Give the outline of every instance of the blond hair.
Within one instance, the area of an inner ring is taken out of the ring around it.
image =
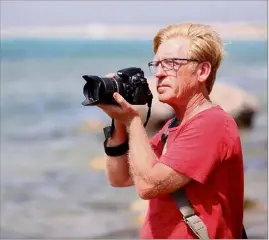
[[[216,78],[216,74],[222,60],[224,53],[223,45],[222,41],[219,36],[210,26],[202,24],[182,23],[184,24],[170,25],[160,30],[154,38],[153,41],[153,50],[155,55],[161,43],[169,39],[179,37],[187,37],[190,41],[190,47],[188,53],[188,58],[198,60],[199,62],[208,61],[211,65],[211,72],[207,80],[206,85],[209,94],[213,87]]]

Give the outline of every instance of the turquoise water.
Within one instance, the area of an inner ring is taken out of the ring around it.
[[[110,120],[95,107],[83,107],[80,103],[84,100],[82,89],[85,83],[81,76],[85,74],[93,74],[101,76],[129,66],[141,67],[148,76],[147,63],[153,58],[151,41],[136,41],[58,40],[14,39],[12,40],[1,40],[1,198],[1,237],[92,237],[116,230],[132,227],[131,214],[128,209],[128,204],[137,197],[133,189],[112,189],[107,183],[103,173],[91,171],[88,167],[89,158],[102,155],[102,133],[92,133],[79,130],[80,126],[89,119]],[[226,82],[239,86],[255,96],[259,102],[260,110],[256,117],[253,129],[242,136],[246,173],[251,175],[255,172],[264,177],[259,183],[266,185],[265,179],[267,166],[267,41],[235,41],[225,46],[227,54],[216,80]],[[254,194],[262,203],[267,200],[263,194],[257,195],[248,189],[247,194]]]

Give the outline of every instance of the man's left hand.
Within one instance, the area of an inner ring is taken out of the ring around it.
[[[128,103],[119,93],[115,92],[113,95],[113,96],[115,100],[119,105],[119,106],[114,105],[98,104],[98,108],[99,107],[108,115],[112,118],[119,121],[128,126],[132,120],[136,117],[139,117],[139,113],[138,112],[134,107],[134,106]]]

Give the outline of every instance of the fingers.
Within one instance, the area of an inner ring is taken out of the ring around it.
[[[97,106],[105,113],[110,116],[110,112],[111,113],[110,111],[112,111],[108,109],[107,106],[106,106],[102,104],[98,104]]]
[[[115,100],[120,106],[121,108],[125,109],[129,108],[129,104],[130,105],[118,92],[115,92],[113,95],[113,96]]]
[[[105,104],[98,104],[96,105],[104,111],[107,112],[109,109],[111,107]]]
[[[100,108],[103,108],[104,105],[102,104],[97,104],[96,106]]]
[[[101,108],[105,108],[107,106],[104,104],[97,104],[97,106]]]
[[[107,78],[112,78],[116,76],[116,74],[114,73],[110,73],[105,76]]]
[[[103,111],[109,115],[114,112],[118,111],[119,107],[117,106],[111,105],[101,104],[96,105],[103,110]]]

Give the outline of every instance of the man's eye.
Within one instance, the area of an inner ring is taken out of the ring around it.
[[[173,66],[174,65],[174,61],[170,59],[166,59],[164,62],[165,65],[169,66]]]

